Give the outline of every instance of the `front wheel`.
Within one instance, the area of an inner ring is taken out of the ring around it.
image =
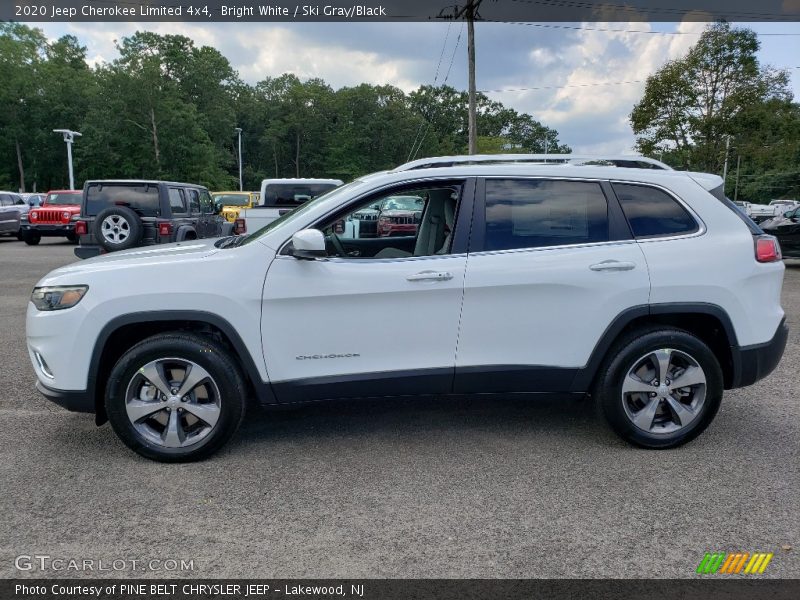
[[[611,428],[624,439],[638,446],[649,448],[669,448],[681,445],[695,438],[706,429],[718,411],[723,393],[723,375],[717,358],[704,342],[688,332],[675,329],[652,329],[633,333],[616,345],[601,369],[595,389],[595,396]]]
[[[214,340],[192,334],[174,332],[151,337],[137,344],[124,354],[112,370],[107,387],[105,404],[108,417],[113,429],[126,445],[141,455],[161,462],[186,462],[204,459],[224,445],[235,433],[244,415],[246,388],[239,368],[225,348]]]
[[[38,245],[41,240],[41,235],[36,232],[29,232],[31,231],[23,233],[23,238],[24,242],[28,245]]]

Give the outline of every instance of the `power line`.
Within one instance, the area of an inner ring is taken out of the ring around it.
[[[575,88],[609,86],[645,83],[647,80],[630,80],[626,81],[598,82],[574,84],[547,86],[527,87],[478,90],[483,93],[494,93],[543,90]],[[800,69],[800,66],[792,66],[790,67],[782,67],[782,69]]]
[[[641,17],[642,13],[663,13],[684,16],[689,12],[685,9],[670,7],[642,6],[627,4],[615,4],[603,2],[601,6],[607,9],[613,9],[623,12],[632,12]],[[742,11],[724,12],[724,18],[729,21],[736,20],[773,20],[792,21],[791,15],[780,13],[762,13]],[[585,2],[569,0],[510,0],[513,2],[563,8],[588,9],[597,9],[599,5],[594,2]],[[716,17],[721,18],[723,14]]]
[[[590,31],[616,33],[629,33],[672,36],[689,35],[700,36],[705,32],[687,32],[677,31],[671,32],[665,31],[620,29],[585,26],[578,26],[562,25],[546,23],[539,23],[483,19],[483,22],[500,23],[506,24],[541,28],[583,31]],[[756,32],[757,36],[800,36],[800,32],[796,33],[787,32],[761,33]]]
[[[463,32],[464,28],[464,24],[463,22],[453,50],[448,68],[442,83],[443,87],[446,84],[450,74]],[[413,156],[410,160],[415,159],[417,154],[421,148],[424,141],[431,126],[430,120],[428,121],[427,126],[419,143],[415,151],[412,146]]]
[[[435,88],[438,78],[441,64],[446,48],[447,43],[449,36],[452,23],[448,23],[447,31],[444,40],[438,63],[437,64],[433,85]],[[423,121],[418,128],[406,162],[411,161],[411,156],[417,143],[419,137],[426,123]]]

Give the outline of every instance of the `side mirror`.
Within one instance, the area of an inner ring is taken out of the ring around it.
[[[326,257],[327,255],[324,236],[322,232],[316,229],[307,229],[296,232],[292,237],[292,246],[291,255],[298,259],[313,260],[319,258]]]
[[[783,217],[786,218],[791,218],[795,215],[793,215],[793,211],[787,211],[783,213]]]

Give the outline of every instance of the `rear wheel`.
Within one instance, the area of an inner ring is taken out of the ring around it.
[[[142,456],[164,462],[184,462],[204,459],[224,445],[236,431],[243,417],[246,397],[244,382],[238,367],[224,347],[215,341],[194,334],[172,333],[148,338],[125,353],[112,370],[106,391],[106,411],[112,427],[125,444]]]
[[[647,448],[667,448],[679,446],[695,438],[710,424],[719,408],[723,392],[723,377],[717,358],[704,342],[688,332],[674,329],[656,329],[635,332],[617,344],[602,368],[595,390],[598,403],[612,429],[629,442]]]

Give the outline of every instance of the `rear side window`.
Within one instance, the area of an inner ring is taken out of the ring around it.
[[[175,188],[170,188],[169,191],[170,208],[173,213],[187,213],[186,202],[182,190]]]
[[[698,225],[692,217],[680,203],[664,191],[650,186],[614,183],[613,187],[622,207],[624,213],[636,238],[645,238],[669,236],[691,233],[698,230]]]
[[[486,183],[486,215],[485,250],[499,250],[543,247],[609,241],[608,212],[607,202],[599,183],[587,182],[536,180],[488,179]]]
[[[109,184],[93,183],[88,186],[86,194],[86,215],[95,216],[102,210],[111,206],[125,206],[132,209],[141,216],[152,217],[160,214],[158,185],[143,183],[131,184]]]

